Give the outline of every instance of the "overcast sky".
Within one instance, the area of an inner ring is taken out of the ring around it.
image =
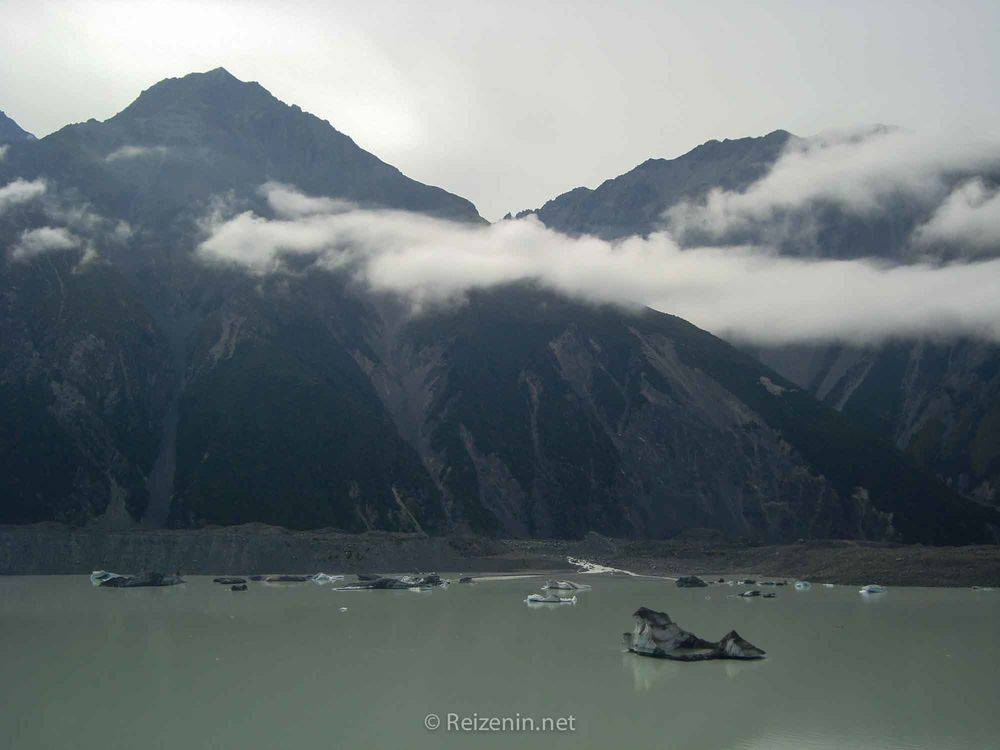
[[[0,14],[0,108],[39,137],[72,122],[112,116],[157,80],[222,66],[243,80],[257,80],[279,98],[315,113],[409,175],[472,199],[487,219],[532,206],[578,185],[594,186],[652,156],[673,157],[708,139],[763,134],[782,127],[802,135],[863,123],[891,123],[917,129],[970,131],[994,137],[1000,124],[999,3],[995,2],[606,2],[216,2],[35,2],[2,0]]]

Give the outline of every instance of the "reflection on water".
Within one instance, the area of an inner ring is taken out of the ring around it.
[[[625,651],[622,662],[626,670],[630,671],[634,682],[634,688],[637,693],[647,692],[666,680],[679,676],[681,664],[671,660],[642,657]]]
[[[622,660],[623,667],[632,675],[635,692],[639,693],[648,692],[655,688],[661,687],[664,681],[682,678],[688,669],[712,669],[717,672],[721,671],[728,679],[736,679],[752,670],[759,669],[763,666],[763,660],[721,660],[717,662],[688,663],[641,656],[625,651]]]
[[[671,581],[588,575],[593,590],[577,593],[578,604],[525,606],[522,600],[542,583],[537,578],[494,581],[414,594],[407,591],[338,591],[309,583],[266,586],[256,583],[239,593],[196,576],[185,585],[159,589],[94,589],[86,576],[0,578],[0,641],[4,671],[0,686],[0,736],[13,748],[284,748],[546,748],[672,747],[699,750],[777,748],[812,750],[887,748],[992,748],[1000,735],[995,667],[1000,661],[996,624],[1000,618],[1000,596],[971,590],[895,589],[865,598],[853,587],[778,590],[776,599],[736,599],[732,588],[677,589]],[[766,660],[681,663],[622,653],[621,633],[632,628],[631,613],[641,605],[666,611],[684,628],[715,641],[732,628],[767,651]],[[573,734],[464,734],[425,730],[422,719],[429,713],[578,717]]]

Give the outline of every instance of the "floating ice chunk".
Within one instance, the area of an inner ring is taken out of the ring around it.
[[[828,588],[834,588],[835,584],[829,583],[825,583],[824,582],[823,587]]]
[[[106,581],[115,578],[121,578],[126,577],[119,574],[101,570],[91,572],[90,579],[93,586],[101,586]]]
[[[578,584],[574,582],[563,580],[555,580],[557,581],[546,580],[541,588],[544,590],[567,590],[578,591],[587,590],[591,588],[589,585],[583,584]]]
[[[342,613],[347,612],[349,608],[345,607],[340,607],[338,611]]]
[[[803,580],[804,581],[796,581],[794,585],[795,589],[800,591],[805,590],[811,589],[811,583]]]
[[[707,587],[708,585],[704,580],[697,576],[682,576],[676,580],[676,586],[680,588],[686,588]]]
[[[886,588],[880,585],[876,584],[870,584],[863,587],[858,592],[865,595],[874,594],[880,594],[886,592]]]
[[[171,575],[154,572],[146,572],[133,575],[124,575],[95,570],[91,575],[91,581],[94,586],[103,587],[120,588],[157,587],[171,586],[184,583],[183,579],[176,575]]]
[[[329,574],[320,572],[312,576],[312,581],[317,584],[321,585],[325,585],[336,581],[343,580],[344,576],[343,575]]]
[[[731,631],[718,642],[709,642],[681,628],[669,618],[668,614],[641,607],[634,613],[634,632],[623,634],[623,642],[628,650],[639,655],[683,661],[699,661],[713,659],[759,659],[765,657],[765,652],[739,636],[735,631]]]
[[[524,601],[529,604],[575,604],[577,600],[575,595],[571,597],[562,597],[552,594],[542,595],[544,594],[529,594]]]

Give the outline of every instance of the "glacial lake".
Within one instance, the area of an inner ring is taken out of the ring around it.
[[[12,748],[124,749],[517,748],[839,749],[1000,749],[1000,592],[897,587],[878,597],[862,597],[855,587],[778,589],[774,600],[732,598],[730,586],[680,590],[667,580],[569,576],[594,587],[578,596],[578,604],[530,608],[522,600],[540,587],[541,578],[494,580],[423,593],[404,591],[338,591],[311,583],[279,585],[254,584],[240,594],[205,577],[188,577],[186,585],[160,589],[99,589],[86,576],[0,577],[1,738]],[[763,662],[674,663],[623,653],[619,636],[632,628],[631,613],[641,605],[665,611],[683,627],[714,641],[732,628],[769,653]],[[466,732],[447,729],[448,713],[464,717],[573,718],[574,731]],[[433,712],[442,722],[436,731],[425,729],[425,717]]]

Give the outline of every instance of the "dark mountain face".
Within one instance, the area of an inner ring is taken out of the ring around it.
[[[1000,347],[977,341],[946,343],[923,340],[905,340],[872,347],[820,346],[771,347],[755,350],[759,358],[850,418],[893,443],[915,463],[938,475],[958,491],[985,504],[1000,506]]]
[[[715,527],[731,535],[784,540],[806,536],[886,537],[941,541],[975,537],[989,540],[993,513],[973,509],[934,480],[909,467],[896,452],[747,355],[678,318],[648,310],[638,313],[581,305],[535,289],[516,286],[474,294],[466,307],[416,319],[403,329],[397,345],[404,374],[422,373],[409,381],[407,399],[392,399],[392,386],[381,389],[387,403],[420,404],[418,449],[443,493],[478,527],[499,526],[502,532],[543,536],[575,536],[594,529],[614,535],[664,537],[692,527]],[[388,367],[375,382],[397,383]]]
[[[534,213],[549,227],[571,235],[589,234],[608,239],[616,239],[637,234],[645,235],[662,227],[662,211],[682,201],[702,198],[710,189],[742,190],[766,174],[789,142],[796,137],[779,129],[761,138],[744,138],[736,140],[710,141],[675,159],[650,159],[621,176],[606,181],[594,190],[581,187],[550,200]]]
[[[364,150],[325,121],[279,101],[258,84],[241,82],[222,69],[163,81],[143,92],[129,107],[105,122],[90,121],[66,127],[24,150],[12,151],[0,166],[0,175],[30,179],[43,176],[56,180],[62,189],[79,191],[101,213],[145,224],[173,239],[193,208],[223,195],[238,200],[252,200],[258,186],[268,181],[292,182],[306,192],[340,198],[364,205],[419,211],[441,217],[476,222],[482,221],[471,202],[440,189],[416,182]]]
[[[34,140],[35,136],[24,130],[11,118],[2,111],[0,111],[0,145],[15,143]]]
[[[749,356],[670,315],[594,307],[522,284],[473,293],[467,303],[413,317],[400,301],[373,294],[340,271],[290,271],[259,277],[201,262],[194,256],[201,222],[217,198],[269,215],[256,191],[264,181],[284,181],[309,193],[479,222],[468,201],[408,179],[317,119],[220,70],[159,83],[106,123],[88,122],[12,149],[0,167],[0,183],[45,178],[45,198],[0,213],[0,397],[3,480],[0,520],[153,525],[260,521],[299,528],[390,529],[438,532],[456,528],[513,536],[575,536],[589,531],[657,538],[698,526],[761,539],[836,536],[950,542],[991,539],[1000,519],[914,469],[892,450]],[[62,249],[25,253],[26,230],[67,222],[81,238]]]
[[[753,353],[779,373],[898,447],[913,460],[961,492],[987,504],[1000,505],[1000,347],[981,342],[939,342],[927,340],[904,340],[877,347],[809,345],[753,348]],[[570,234],[589,233],[609,238],[648,233],[662,226],[664,212],[683,201],[700,201],[712,188],[741,191],[766,174],[793,136],[778,130],[768,136],[708,143],[674,160],[651,160],[593,190],[579,188],[547,202],[536,214],[548,226]],[[848,214],[831,205],[812,205],[809,218],[815,228],[810,242],[776,243],[783,254],[842,258],[876,257],[906,262],[906,244],[915,227],[929,218],[929,207],[897,195],[888,210],[867,215]],[[731,241],[760,241],[762,236],[750,234]]]

